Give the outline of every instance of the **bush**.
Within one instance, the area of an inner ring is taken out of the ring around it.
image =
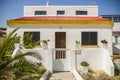
[[[40,45],[40,41],[33,41],[33,39],[32,41],[33,37],[30,33],[26,33],[28,34],[25,34],[23,38],[23,43],[24,41],[23,45],[27,50],[28,48],[31,49],[38,45]]]
[[[88,62],[84,61],[82,61],[81,64],[81,66],[89,66]]]

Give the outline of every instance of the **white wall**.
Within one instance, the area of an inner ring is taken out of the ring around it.
[[[80,40],[81,43],[81,32],[84,31],[90,31],[90,32],[94,31],[98,32],[98,47],[99,45],[98,49],[99,48],[103,47],[103,43],[102,45],[101,41],[102,40],[106,39],[108,42],[108,48],[107,48],[109,51],[111,55],[112,53],[112,31],[111,27],[90,27],[92,26],[88,27],[83,26],[85,27],[75,27],[75,26],[73,27],[69,26],[71,27],[67,26],[69,27],[62,26],[62,29],[58,28],[61,26],[53,26],[55,27],[51,26],[45,27],[39,26],[37,27],[33,26],[35,27],[30,27],[24,26],[26,27],[21,27],[17,32],[19,36],[23,36],[24,32],[27,31],[40,31],[40,38],[41,40],[50,39],[49,43],[48,44],[48,48],[51,49],[55,48],[55,32],[66,32],[66,48],[69,49],[75,49],[76,47],[75,42],[76,40]],[[10,31],[14,29],[16,27],[12,27],[9,29]]]
[[[102,57],[103,63],[103,69],[108,75],[113,76],[114,76],[114,66],[111,58],[108,51],[104,49],[102,51],[103,55],[103,59]]]
[[[81,52],[81,54],[75,54],[75,50],[71,51],[70,56],[71,54],[71,60],[70,58],[71,62],[71,72],[73,72],[75,68],[76,69],[80,71],[81,70],[80,67],[80,63],[83,61],[87,61],[89,64],[89,69],[94,70],[92,71],[100,70],[104,70],[108,75],[113,76],[114,76],[114,66],[111,58],[109,53],[107,49],[101,49],[103,48],[99,49],[96,48],[92,49],[94,48],[89,49],[85,48],[87,49],[82,49]]]
[[[120,22],[115,22],[117,23],[114,23],[113,31],[120,31]]]
[[[37,58],[30,56],[26,56],[26,58],[29,62],[33,63],[38,62],[42,62],[42,65],[48,70],[52,73],[53,71],[53,66],[52,62],[53,64],[53,59],[52,50],[46,49],[48,50],[40,49],[42,48],[38,48],[36,49],[21,49],[22,54],[23,53],[29,52],[33,52],[38,56],[36,57],[40,57],[41,58]]]
[[[33,53],[38,54],[36,55],[40,57],[41,58],[37,59],[33,57],[27,57],[27,60],[33,63],[36,62],[42,62],[43,65],[46,66],[46,55],[44,50],[40,49],[21,49],[22,54],[23,53],[30,52],[35,52]]]
[[[81,50],[81,54],[76,54],[77,65],[77,69],[80,70],[80,63],[83,61],[87,61],[89,64],[89,68],[92,70],[101,70],[103,66],[103,59],[102,61],[103,56],[102,49],[92,48],[94,49],[83,49]]]
[[[76,15],[75,11],[76,13],[76,10],[83,11],[88,11],[88,15],[86,16],[98,16],[98,6],[24,6],[24,16],[35,16],[34,12],[35,14],[35,10],[36,11],[44,10],[47,11],[47,15],[50,16],[56,16],[56,11],[60,10],[64,10],[65,11],[65,15],[63,16],[72,16],[70,15],[75,16]],[[85,15],[80,15],[83,16]]]

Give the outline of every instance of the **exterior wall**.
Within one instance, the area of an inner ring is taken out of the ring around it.
[[[113,43],[118,43],[120,43],[120,22],[116,22],[115,24],[114,22],[113,33]],[[118,42],[116,42],[115,37],[116,36],[118,36],[117,41]],[[114,32],[119,33],[117,35],[115,34],[114,33]]]
[[[48,70],[52,73],[53,71],[53,63],[52,65],[53,61],[52,55],[53,57],[52,52],[52,50],[44,50],[39,48],[37,49],[21,49],[20,51],[23,53],[30,52],[34,52],[37,56],[38,57],[40,58],[30,57],[32,56],[26,56],[26,58],[29,62],[34,63],[38,62],[42,62],[42,65]]]
[[[87,16],[98,16],[98,6],[24,6],[24,16],[35,16],[34,12],[35,14],[35,10],[36,11],[44,10],[47,11],[47,15],[50,16],[56,16],[56,11],[60,10],[64,10],[65,11],[65,15],[63,16],[76,16],[76,12],[75,14],[76,10],[83,11],[88,11],[88,15],[84,15]],[[85,16],[83,15],[82,15],[80,16]]]
[[[107,50],[103,49],[102,51],[103,55],[103,59],[102,57],[103,63],[103,69],[108,75],[113,76],[114,76],[114,65],[110,55],[109,56],[109,52]]]
[[[114,66],[110,56],[108,50],[104,49],[92,48],[88,49],[81,49],[81,53],[80,54],[76,54],[75,51],[76,50],[72,50],[70,54],[71,56],[71,60],[70,58],[71,62],[71,72],[74,72],[74,69],[81,70],[80,62],[81,63],[83,61],[87,61],[89,64],[89,69],[94,70],[92,71],[100,70],[104,70],[108,75],[113,76],[114,76]]]
[[[81,43],[81,32],[84,31],[90,31],[88,32],[92,31],[90,32],[94,31],[98,32],[98,48],[102,48],[103,47],[103,43],[102,45],[101,40],[102,40],[106,39],[108,42],[107,50],[108,49],[111,55],[112,53],[112,31],[111,27],[84,27],[86,26],[82,27],[74,27],[76,26],[72,27],[65,27],[65,26],[61,28],[56,26],[52,27],[53,26],[44,27],[46,26],[42,27],[38,26],[40,27],[29,27],[25,26],[27,27],[21,27],[17,32],[19,36],[23,36],[24,32],[27,31],[35,31],[33,32],[38,31],[40,31],[40,38],[41,40],[45,40],[49,39],[50,41],[48,43],[48,48],[50,49],[54,49],[55,47],[55,32],[66,32],[66,49],[76,49],[76,45],[75,42],[76,40],[80,40]],[[14,29],[16,27],[12,27],[9,29],[10,31]]]
[[[120,48],[119,49],[120,46],[120,22],[116,22],[114,23],[113,32],[113,53],[118,54],[120,54],[119,52]],[[115,47],[118,46],[119,46],[119,47]],[[115,33],[117,34],[114,34]],[[117,37],[117,38],[116,39],[116,37]]]
[[[43,65],[46,66],[46,54],[44,50],[40,49],[21,49],[22,54],[23,53],[30,52],[34,52],[37,56],[41,57],[38,59],[34,57],[32,57],[30,56],[26,57],[28,61],[32,62],[33,63],[38,62],[42,62]]]
[[[102,69],[103,65],[103,56],[102,49],[94,48],[92,49],[83,49],[81,50],[81,54],[76,54],[76,58],[77,62],[76,61],[77,65],[77,69],[80,70],[80,63],[83,61],[87,61],[89,64],[89,68],[92,70],[98,70]]]
[[[114,22],[113,32],[116,31],[120,31],[120,22],[116,22],[115,24]]]
[[[75,27],[67,26],[62,27],[54,26],[43,26],[45,27],[39,26],[30,27],[26,26],[22,26],[17,32],[18,35],[23,37],[24,32],[27,31],[31,31],[29,32],[36,31],[40,31],[40,39],[42,40],[49,39],[50,41],[48,43],[48,49],[55,49],[55,32],[66,32],[66,49],[68,49],[68,51],[67,51],[69,54],[67,59],[70,60],[67,62],[71,64],[67,65],[69,68],[70,66],[70,71],[74,70],[76,67],[79,71],[80,67],[80,62],[83,61],[88,61],[89,65],[90,63],[90,67],[92,70],[96,70],[103,69],[111,75],[114,75],[108,70],[113,70],[104,66],[106,65],[108,66],[113,64],[107,64],[103,62],[110,60],[109,61],[111,60],[107,58],[102,55],[107,54],[103,52],[102,53],[103,45],[100,41],[106,39],[108,42],[107,50],[109,51],[109,54],[112,54],[112,27],[90,27],[80,26],[82,27],[74,26]],[[98,32],[98,47],[94,48],[88,48],[90,47],[85,48],[81,47],[81,54],[75,54],[76,45],[75,42],[76,40],[80,40],[81,43],[81,32],[83,31],[87,31],[91,32],[94,31]],[[49,51],[37,49],[36,50],[32,49],[30,49],[40,55],[42,58],[42,62],[45,67],[52,72],[53,70],[53,65],[55,65],[51,63],[53,63],[52,51]],[[9,32],[17,27],[10,27],[8,31]],[[34,59],[30,59],[33,61],[34,61]],[[99,63],[101,64],[98,64]]]
[[[67,59],[71,62],[67,62],[71,64],[66,66],[69,67],[70,67],[70,71],[74,73],[74,71],[75,69],[80,70],[80,63],[83,61],[87,61],[89,63],[89,67],[90,69],[95,71],[96,70],[101,70],[101,69],[105,71],[108,75],[113,76],[114,76],[114,67],[110,56],[108,51],[105,49],[99,49],[96,48],[92,49],[83,49],[81,50],[81,54],[77,54],[76,55],[75,50],[68,50],[69,52],[69,59]],[[37,49],[21,49],[22,53],[29,52],[33,52],[39,56],[41,58],[36,58],[28,56],[26,56],[26,59],[31,62],[33,63],[38,62],[42,62],[42,63],[45,67],[46,69],[50,70],[51,74],[53,71],[54,66],[53,63],[54,60],[53,55],[53,49],[44,50],[39,48]]]

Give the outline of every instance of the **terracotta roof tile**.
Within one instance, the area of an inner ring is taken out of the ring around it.
[[[85,17],[79,16],[31,16],[27,17],[23,17],[10,20],[7,21],[7,24],[10,26],[20,26],[31,25],[29,26],[34,25],[71,25],[69,26],[74,25],[78,25],[76,26],[85,25],[83,26],[87,25],[91,26],[89,25],[94,26],[113,26],[114,22],[113,24],[113,21],[108,20],[104,18],[100,17],[92,16],[94,17],[89,16]]]
[[[12,20],[107,20],[107,19],[99,17],[87,17],[73,16],[37,16],[31,17],[32,16],[28,17],[23,17],[15,19]]]

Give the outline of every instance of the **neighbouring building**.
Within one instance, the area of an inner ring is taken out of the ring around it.
[[[17,32],[17,34],[23,38],[24,35],[29,32],[33,34],[34,40],[50,40],[48,43],[48,49],[32,49],[30,50],[35,51],[42,57],[43,65],[52,72],[55,71],[71,71],[75,69],[80,69],[80,62],[85,61],[86,61],[90,64],[90,68],[93,70],[103,70],[107,73],[112,76],[114,75],[114,67],[111,59],[110,56],[113,52],[112,49],[112,35],[113,21],[108,20],[104,18],[98,16],[98,6],[52,6],[46,5],[48,6],[24,6],[24,16],[19,18],[13,19],[7,21],[8,29],[8,33],[12,30],[18,27],[20,27],[20,28]],[[23,49],[26,50],[26,51],[31,49],[25,49]]]
[[[113,53],[116,54],[120,54],[120,50],[119,52],[120,48],[120,15],[101,15],[102,17],[112,21],[114,21],[113,34]]]
[[[6,32],[7,28],[4,28],[0,27],[0,44],[6,36]]]

